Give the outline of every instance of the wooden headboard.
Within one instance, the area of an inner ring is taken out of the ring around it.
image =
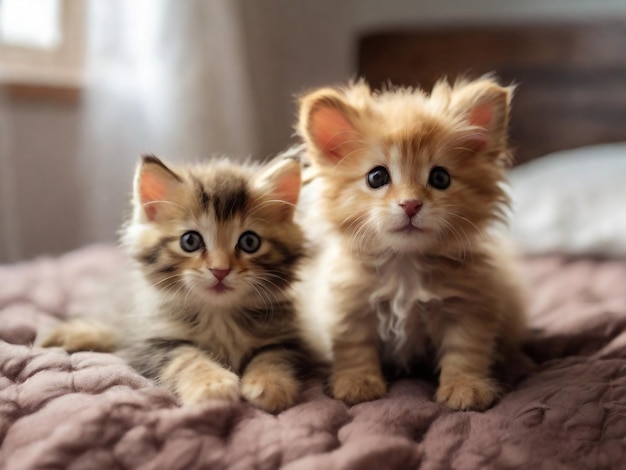
[[[522,24],[493,27],[442,28],[383,32],[362,36],[358,48],[358,73],[376,87],[386,84],[421,86],[428,90],[438,78],[446,76],[451,80],[460,75],[476,77],[493,71],[504,84],[515,83],[518,87],[514,100],[511,127],[511,138],[516,150],[516,162],[524,162],[553,151],[606,142],[626,141],[626,18],[620,21],[573,24]]]

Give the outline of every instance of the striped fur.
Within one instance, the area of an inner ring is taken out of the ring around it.
[[[120,354],[141,373],[162,383],[174,391],[184,404],[195,404],[212,398],[237,400],[241,397],[268,411],[277,412],[295,403],[299,397],[302,376],[315,362],[315,352],[303,339],[291,289],[299,263],[305,255],[303,233],[292,218],[300,187],[300,164],[295,160],[279,158],[265,166],[232,164],[227,160],[218,160],[209,165],[168,167],[155,157],[147,155],[138,166],[134,185],[133,216],[123,229],[122,243],[134,259],[139,275],[134,282],[135,297],[132,312],[122,323],[123,332],[118,339]],[[238,237],[251,231],[261,239],[258,251],[248,252],[243,249]],[[183,236],[192,231],[202,238],[203,243],[193,250],[184,250]],[[221,280],[211,270],[228,273]]]

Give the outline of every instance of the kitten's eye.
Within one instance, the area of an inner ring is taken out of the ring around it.
[[[450,176],[448,172],[445,168],[441,167],[435,167],[431,170],[428,181],[429,185],[436,189],[441,190],[445,190],[450,186],[451,180]]]
[[[386,168],[379,166],[373,169],[368,173],[367,178],[367,183],[371,188],[376,189],[389,184],[390,176]]]
[[[203,247],[204,243],[202,236],[198,232],[194,231],[189,231],[182,235],[180,239],[180,245],[183,250],[187,252],[193,252]]]
[[[259,250],[261,244],[261,240],[259,236],[255,233],[251,231],[247,231],[242,234],[239,239],[237,245],[238,248],[247,253],[253,253]]]

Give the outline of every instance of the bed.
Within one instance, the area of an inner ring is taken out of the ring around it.
[[[543,25],[375,33],[362,38],[359,48],[359,72],[373,83],[429,84],[440,74],[493,72],[520,85],[514,106],[512,134],[519,149],[519,166],[510,172],[516,211],[512,231],[524,254],[523,271],[530,287],[530,333],[522,351],[496,373],[506,389],[501,399],[486,412],[453,412],[432,401],[436,383],[426,376],[396,379],[384,399],[349,407],[324,395],[321,382],[308,382],[302,403],[274,417],[244,404],[215,403],[181,409],[171,394],[135,373],[114,355],[89,352],[71,354],[31,346],[38,332],[51,327],[71,312],[91,309],[102,287],[122,269],[125,257],[112,245],[93,245],[58,257],[0,266],[0,468],[136,468],[157,469],[230,468],[358,469],[363,468],[623,468],[626,457],[626,238],[625,187],[626,137],[626,23]]]

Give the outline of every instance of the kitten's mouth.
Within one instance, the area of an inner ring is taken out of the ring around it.
[[[409,222],[409,223],[399,228],[393,229],[392,232],[395,233],[405,234],[422,233],[426,231],[425,229],[421,228],[415,226]]]
[[[221,282],[219,282],[214,285],[209,287],[209,290],[216,293],[220,294],[229,291],[233,290],[234,289],[226,285]]]

